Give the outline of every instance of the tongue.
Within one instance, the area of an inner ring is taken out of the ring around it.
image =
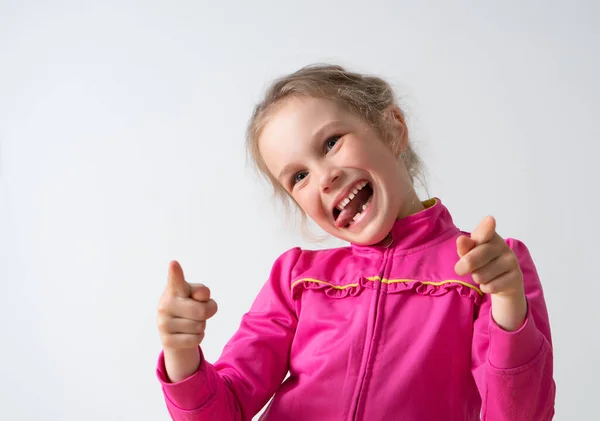
[[[354,217],[358,212],[362,210],[362,207],[367,201],[371,195],[372,190],[366,187],[357,193],[353,199],[349,202],[341,212],[337,218],[335,224],[338,228],[345,227],[348,223],[352,221]]]

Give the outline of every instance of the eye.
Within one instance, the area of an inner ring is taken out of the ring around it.
[[[329,138],[328,138],[326,142],[326,151],[328,152],[334,147],[341,137],[342,136],[333,136]]]
[[[306,171],[302,171],[295,174],[292,179],[292,187],[296,184],[302,181],[308,174]]]

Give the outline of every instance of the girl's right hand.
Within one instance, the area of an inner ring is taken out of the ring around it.
[[[170,379],[175,382],[187,377],[194,373],[197,369],[200,361],[198,346],[204,338],[206,321],[217,313],[217,303],[210,298],[210,290],[202,284],[190,284],[185,281],[182,269],[178,262],[172,261],[169,266],[167,285],[159,302],[157,323],[160,336],[164,349],[166,371]]]

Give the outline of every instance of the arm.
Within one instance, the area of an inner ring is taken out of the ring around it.
[[[527,304],[526,319],[520,328],[512,332],[502,329],[493,319],[491,306],[492,300],[490,294],[485,296],[474,324],[472,352],[472,372],[482,398],[482,421],[550,421],[554,414],[555,386],[553,378],[553,359],[550,326],[542,289],[534,264],[528,250],[524,244],[516,240],[508,239],[506,242],[516,255],[523,275],[523,282]]]
[[[285,253],[276,260],[269,279],[256,298],[249,312],[244,315],[238,330],[226,345],[220,359],[213,365],[206,361],[199,349],[200,363],[197,373],[177,383],[169,383],[164,366],[164,359],[161,353],[157,370],[157,375],[162,385],[167,407],[173,420],[200,420],[204,421],[221,420],[241,421],[250,420],[264,406],[277,390],[287,373],[289,364],[289,353],[297,323],[289,288],[291,271],[301,252],[297,247]]]

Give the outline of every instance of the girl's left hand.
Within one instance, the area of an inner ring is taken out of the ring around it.
[[[492,316],[498,325],[508,331],[518,330],[524,322],[527,312],[527,305],[523,283],[523,276],[516,256],[505,241],[496,232],[496,222],[493,217],[489,216],[482,220],[475,230],[471,233],[471,237],[461,235],[457,240],[457,251],[460,259],[455,266],[456,273],[462,276],[470,273],[474,281],[479,283],[481,292],[491,294],[492,302]]]

